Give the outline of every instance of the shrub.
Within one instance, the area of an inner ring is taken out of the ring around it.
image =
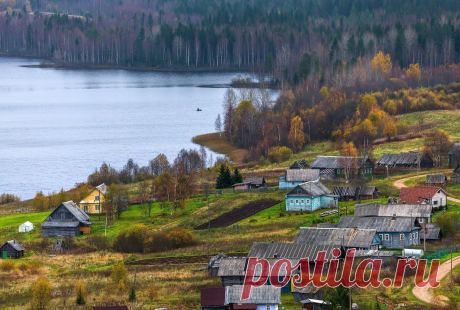
[[[150,284],[147,290],[147,294],[151,301],[154,301],[158,296],[158,291],[154,285],[152,284]]]
[[[146,240],[145,247],[145,251],[148,252],[157,252],[166,251],[172,248],[170,239],[168,238],[166,233],[164,232],[157,232],[149,235]]]
[[[127,280],[128,276],[128,271],[126,267],[125,267],[123,263],[119,263],[121,264],[116,264],[113,268],[111,274],[111,279],[114,284],[119,286],[120,282],[124,284]]]
[[[248,221],[250,222],[248,223],[254,223],[258,221],[256,219],[252,219]]]
[[[283,161],[287,161],[293,155],[292,150],[287,147],[281,147],[277,146],[269,149],[268,157],[271,163],[278,163]]]
[[[9,271],[13,270],[15,266],[15,262],[13,260],[9,259],[4,259],[6,260],[3,260],[0,266],[0,269],[3,271]]]
[[[179,248],[188,246],[195,245],[199,242],[196,236],[190,232],[184,229],[175,229],[167,234],[167,238],[170,240],[171,244],[174,248]]]
[[[77,296],[76,300],[76,304],[79,305],[85,305],[86,303],[85,299],[87,295],[86,287],[85,287],[84,283],[80,280],[79,280],[75,282],[75,286],[74,290]]]
[[[19,270],[23,272],[25,272],[29,267],[29,265],[28,264],[24,262],[21,262],[17,264],[16,267]]]
[[[46,278],[40,278],[35,282],[33,283],[31,288],[32,290],[32,308],[35,309],[45,309],[50,301],[51,297],[51,286],[49,282]]]
[[[142,253],[144,252],[146,237],[147,239],[147,227],[141,224],[137,224],[132,227],[125,230],[121,232],[116,238],[113,245],[114,250],[116,251],[128,253]]]
[[[448,215],[441,215],[436,218],[436,222],[439,226],[442,232],[445,237],[451,237],[455,235],[456,231],[454,221],[452,217]]]

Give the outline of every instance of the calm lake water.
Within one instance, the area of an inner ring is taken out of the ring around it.
[[[239,73],[169,73],[116,70],[69,70],[22,68],[23,64],[38,64],[39,61],[0,57],[0,193],[13,193],[24,199],[32,198],[41,189],[45,194],[62,189],[70,189],[77,182],[86,181],[87,176],[104,161],[119,169],[131,158],[141,166],[160,153],[165,153],[172,162],[181,148],[200,148],[190,141],[193,136],[214,131],[214,122],[218,113],[222,113],[222,100],[226,88],[205,88],[196,86],[207,84],[227,84]],[[196,112],[197,108],[201,108],[203,112]]]

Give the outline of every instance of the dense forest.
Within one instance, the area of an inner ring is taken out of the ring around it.
[[[460,61],[460,2],[453,0],[369,0],[295,0],[291,1],[271,0],[125,0],[116,1],[88,0],[0,0],[0,53],[51,59],[63,65],[99,65],[185,69],[203,68],[226,69],[246,69],[258,74],[259,79],[269,78],[281,84],[301,84],[307,81],[310,88],[319,89],[323,86],[340,87],[363,84],[363,71],[374,83],[366,88],[377,89],[382,79],[372,74],[371,61],[380,50],[391,58],[396,68],[392,75],[398,77],[412,64],[418,64],[422,68],[436,68]],[[421,83],[433,85],[450,78],[431,72],[421,77]]]

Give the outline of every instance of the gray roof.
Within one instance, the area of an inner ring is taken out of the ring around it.
[[[428,204],[424,205],[408,204],[385,204],[371,203],[369,204],[356,204],[354,212],[354,216],[361,217],[392,217],[394,214],[397,217],[417,217],[430,218],[432,214],[433,210],[432,206]]]
[[[442,174],[431,175],[431,174],[426,176],[426,179],[425,183],[428,184],[444,184],[447,179],[446,175]]]
[[[319,170],[315,169],[287,169],[285,172],[285,180],[288,182],[305,182],[319,180],[320,177]]]
[[[377,232],[375,229],[365,229],[343,228],[328,228],[308,227],[304,228],[300,228],[295,240],[295,243],[302,244],[329,245],[341,245],[345,247],[349,247],[366,248],[371,246],[374,240],[374,238]]]
[[[251,176],[247,176],[245,180],[245,183],[250,183],[256,185],[263,185],[264,179],[264,177]]]
[[[309,197],[328,196],[332,195],[332,191],[327,188],[322,182],[318,181],[312,181],[310,182],[306,182],[299,185],[290,191],[287,195],[288,196],[292,195],[299,196],[298,192],[297,194],[297,190],[299,187],[305,192],[299,195],[305,195]]]
[[[366,156],[356,157],[334,156],[318,156],[311,165],[311,169],[335,169],[344,168],[347,166],[347,162],[352,162],[356,159],[356,167],[360,167],[364,166],[367,161],[372,165],[370,162],[369,157]]]
[[[338,226],[338,224],[336,223],[319,223],[321,224],[317,224],[317,228],[337,228]]]
[[[254,272],[254,276],[258,277],[261,276],[262,271],[262,267],[261,264],[256,264]],[[270,274],[273,267],[278,260],[279,262],[279,258],[264,258],[268,261],[270,268]],[[279,276],[284,276],[288,273],[286,269],[287,265],[283,264],[278,272]],[[300,259],[301,258],[298,258],[294,259],[287,259],[291,262],[291,267],[293,267],[297,265]],[[300,267],[299,267],[295,269],[297,270],[293,270],[291,274],[299,274],[300,272]],[[316,257],[317,256],[313,257],[316,258]]]
[[[83,210],[79,208],[75,202],[71,201],[66,201],[68,202],[62,202],[61,205],[63,205],[81,222],[87,222],[90,218],[90,216],[86,214]]]
[[[291,291],[294,293],[307,294],[314,294],[318,292],[318,291],[322,289],[322,288],[315,287],[311,281],[310,283],[303,287],[293,287],[295,288]]]
[[[226,276],[244,276],[245,274],[245,270],[246,258],[223,258],[220,262],[219,270],[218,271],[218,275],[219,277]]]
[[[371,250],[357,250],[355,253],[355,257],[391,257],[396,255],[396,252],[392,251]]]
[[[403,152],[399,154],[396,154],[384,153],[376,162],[377,165],[385,166],[412,165],[416,165],[422,160],[425,155],[428,156],[426,153],[420,152]]]
[[[251,289],[249,299],[241,300],[243,289],[243,285],[236,285],[232,286],[227,286],[225,289],[225,305],[234,304],[281,304],[281,289],[270,285],[264,285],[260,287],[252,287]]]
[[[17,251],[24,251],[24,249],[18,242],[14,240],[9,240],[11,241],[8,241],[4,244],[8,243],[11,246]]]
[[[427,223],[425,224],[426,234],[426,240],[438,240],[442,237],[442,233],[440,228],[437,224],[431,223]],[[422,230],[421,237],[423,240],[425,237],[425,236]]]
[[[368,217],[346,216],[342,216],[337,227],[344,228],[374,229],[379,233],[382,232],[409,232],[415,229],[420,229],[420,225],[415,218],[405,217]]]
[[[51,221],[44,221],[41,226],[42,227],[46,228],[59,227],[76,227],[78,226],[80,222],[76,221],[55,221],[57,222]]]
[[[454,143],[454,144],[448,153],[450,155],[456,155],[454,154],[460,155],[460,143]]]
[[[96,189],[98,189],[104,196],[106,193],[107,189],[107,185],[106,185],[103,183],[101,184],[97,186],[96,185]]]
[[[338,246],[332,245],[315,245],[309,244],[287,243],[283,243],[257,242],[253,244],[253,245],[247,257],[268,258],[276,258],[280,259],[287,258],[285,259],[294,258],[316,258],[318,251],[326,251],[326,258],[328,259],[332,258],[332,250]]]
[[[309,167],[309,166],[308,162],[304,159],[298,162],[296,160],[290,167],[290,169],[304,169],[308,167]]]
[[[365,196],[373,196],[375,191],[379,192],[375,186],[364,186],[362,187],[334,187],[333,194],[342,197],[353,196],[353,197],[357,195],[357,190],[360,195]]]
[[[458,175],[460,175],[460,163],[454,170],[453,172]]]

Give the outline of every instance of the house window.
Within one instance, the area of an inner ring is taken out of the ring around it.
[[[100,211],[100,205],[95,205],[95,211]]]
[[[84,211],[87,212],[88,212],[89,208],[88,209],[88,205],[85,205],[84,207]]]
[[[302,204],[304,204],[304,200],[302,198],[301,203]]]
[[[438,204],[438,201],[435,201],[433,202],[435,206],[436,205]]]
[[[61,217],[61,220],[64,220],[66,216],[66,214],[64,213],[60,213]]]
[[[400,240],[404,240],[404,234],[400,234]]]
[[[408,236],[410,236],[410,240],[414,239],[413,238],[413,234],[412,233]]]
[[[418,240],[418,232],[415,232],[414,235],[414,239],[417,240]]]
[[[297,191],[297,194],[301,194],[301,190],[299,188]]]
[[[307,198],[306,203],[309,204],[310,202],[309,198],[308,200]]]
[[[424,218],[420,218],[419,220],[421,224],[422,223],[424,222]]]
[[[266,308],[267,310],[271,310],[271,305],[269,304],[267,304]]]
[[[291,199],[290,202],[292,205],[294,201]]]
[[[95,201],[100,201],[100,196],[98,195],[95,196]]]
[[[296,204],[300,203],[299,202],[299,201],[300,200],[296,199]]]
[[[379,234],[380,241],[381,239],[383,242],[384,238],[383,240],[383,234]]]
[[[385,241],[389,241],[389,234],[385,234]]]

